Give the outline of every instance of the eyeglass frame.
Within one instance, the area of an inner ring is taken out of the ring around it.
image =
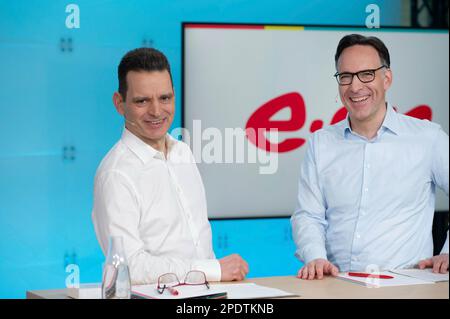
[[[158,277],[157,290],[159,294],[163,294],[166,289],[171,288],[177,287],[185,285],[196,286],[202,285],[206,285],[207,289],[211,289],[209,283],[206,278],[206,274],[202,271],[194,270],[192,270],[187,273],[186,274],[184,279],[182,283],[175,273],[165,273],[161,275]],[[202,283],[194,284],[186,283],[186,278],[188,277],[189,273],[193,273],[194,272],[202,273],[204,275],[205,281]],[[169,286],[165,284],[163,284],[162,288],[160,285],[160,278],[167,275],[174,275],[178,282],[178,284]]]
[[[340,86],[344,86],[351,85],[353,82],[354,76],[356,75],[359,81],[363,83],[369,83],[374,81],[375,79],[376,71],[381,70],[379,69],[385,68],[389,69],[389,66],[388,66],[384,64],[378,68],[374,69],[368,69],[359,71],[354,73],[350,72],[343,72],[341,73],[337,72],[333,75],[336,79],[336,80]],[[369,81],[363,81],[359,76],[359,74],[366,72],[373,72],[373,79]],[[351,79],[350,83],[346,84],[341,84],[338,78],[341,74],[342,75],[345,74],[351,75]]]

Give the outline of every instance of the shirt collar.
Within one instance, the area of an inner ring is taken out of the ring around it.
[[[143,141],[138,137],[131,132],[126,128],[124,127],[121,139],[124,144],[145,164],[150,160],[154,158],[161,159],[165,159],[163,153],[155,149]],[[169,155],[177,141],[172,137],[168,134],[166,134],[166,141],[168,148],[167,154]]]
[[[387,112],[384,120],[382,126],[389,130],[393,133],[397,135],[401,134],[398,119],[398,114],[396,109],[389,103],[387,103]]]
[[[389,130],[393,133],[397,135],[399,135],[400,131],[398,121],[398,116],[397,112],[392,105],[388,102],[387,103],[387,109],[385,117],[381,127]],[[342,123],[342,133],[345,138],[348,134],[352,132],[350,125],[350,121],[349,114],[347,114],[346,118]]]

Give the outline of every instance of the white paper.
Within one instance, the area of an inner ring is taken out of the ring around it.
[[[163,294],[160,294],[157,289],[157,284],[152,284],[148,285],[138,285],[132,287],[132,292],[138,295],[142,295],[150,299],[181,299],[190,298],[208,295],[219,293],[223,293],[225,290],[217,289],[212,285],[209,290],[205,285],[185,285],[176,287],[174,288],[178,291],[178,295],[173,295],[167,290],[164,291]]]
[[[279,289],[262,286],[258,285],[254,283],[244,283],[240,284],[217,284],[213,286],[214,288],[227,291],[228,297],[230,299],[249,299],[268,298],[272,298],[292,296],[296,296],[295,294],[284,291]]]
[[[183,286],[175,287],[179,294],[175,296],[166,291],[162,294],[159,294],[157,290],[157,285],[145,285],[133,286],[132,292],[135,293],[146,296],[147,298],[164,299],[181,299],[213,294],[227,292],[227,298],[232,299],[245,299],[268,298],[273,298],[289,296],[294,296],[296,295],[282,290],[262,286],[252,283],[244,283],[240,284],[212,284],[208,290],[205,286],[191,286],[187,285]]]
[[[428,281],[415,278],[394,273],[390,272],[380,272],[376,275],[385,275],[395,277],[391,279],[369,278],[349,276],[348,273],[339,273],[337,278],[363,285],[369,288],[373,288],[388,287],[409,285],[430,284],[434,284],[434,281]]]
[[[101,283],[90,283],[86,284],[80,284],[79,287],[71,287],[67,288],[67,295],[72,298],[77,299],[101,299]]]
[[[431,268],[421,270],[419,269],[397,269],[391,270],[391,272],[423,280],[428,281],[436,282],[440,282],[449,281],[449,273],[441,274],[433,273]]]

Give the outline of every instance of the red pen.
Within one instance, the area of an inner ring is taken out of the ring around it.
[[[177,296],[179,294],[178,290],[174,289],[176,288],[170,287],[166,287],[166,288],[171,294],[172,295]]]
[[[381,279],[391,279],[395,278],[393,276],[385,275],[381,275],[365,273],[351,272],[349,272],[348,275],[354,277],[376,278]]]

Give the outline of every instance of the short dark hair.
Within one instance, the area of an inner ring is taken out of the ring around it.
[[[127,88],[127,83],[126,78],[128,71],[145,71],[149,72],[156,71],[162,71],[166,70],[169,73],[172,85],[173,86],[172,76],[169,63],[165,55],[161,52],[155,49],[151,48],[137,48],[126,53],[123,58],[122,58],[118,67],[119,93],[122,95],[123,99],[126,99]]]
[[[359,34],[351,34],[343,37],[340,41],[337,48],[335,56],[335,61],[336,69],[339,58],[344,50],[349,47],[356,45],[366,45],[371,46],[377,51],[380,58],[382,64],[390,68],[390,57],[389,52],[387,48],[383,42],[378,38],[373,36],[369,37],[364,36]]]

